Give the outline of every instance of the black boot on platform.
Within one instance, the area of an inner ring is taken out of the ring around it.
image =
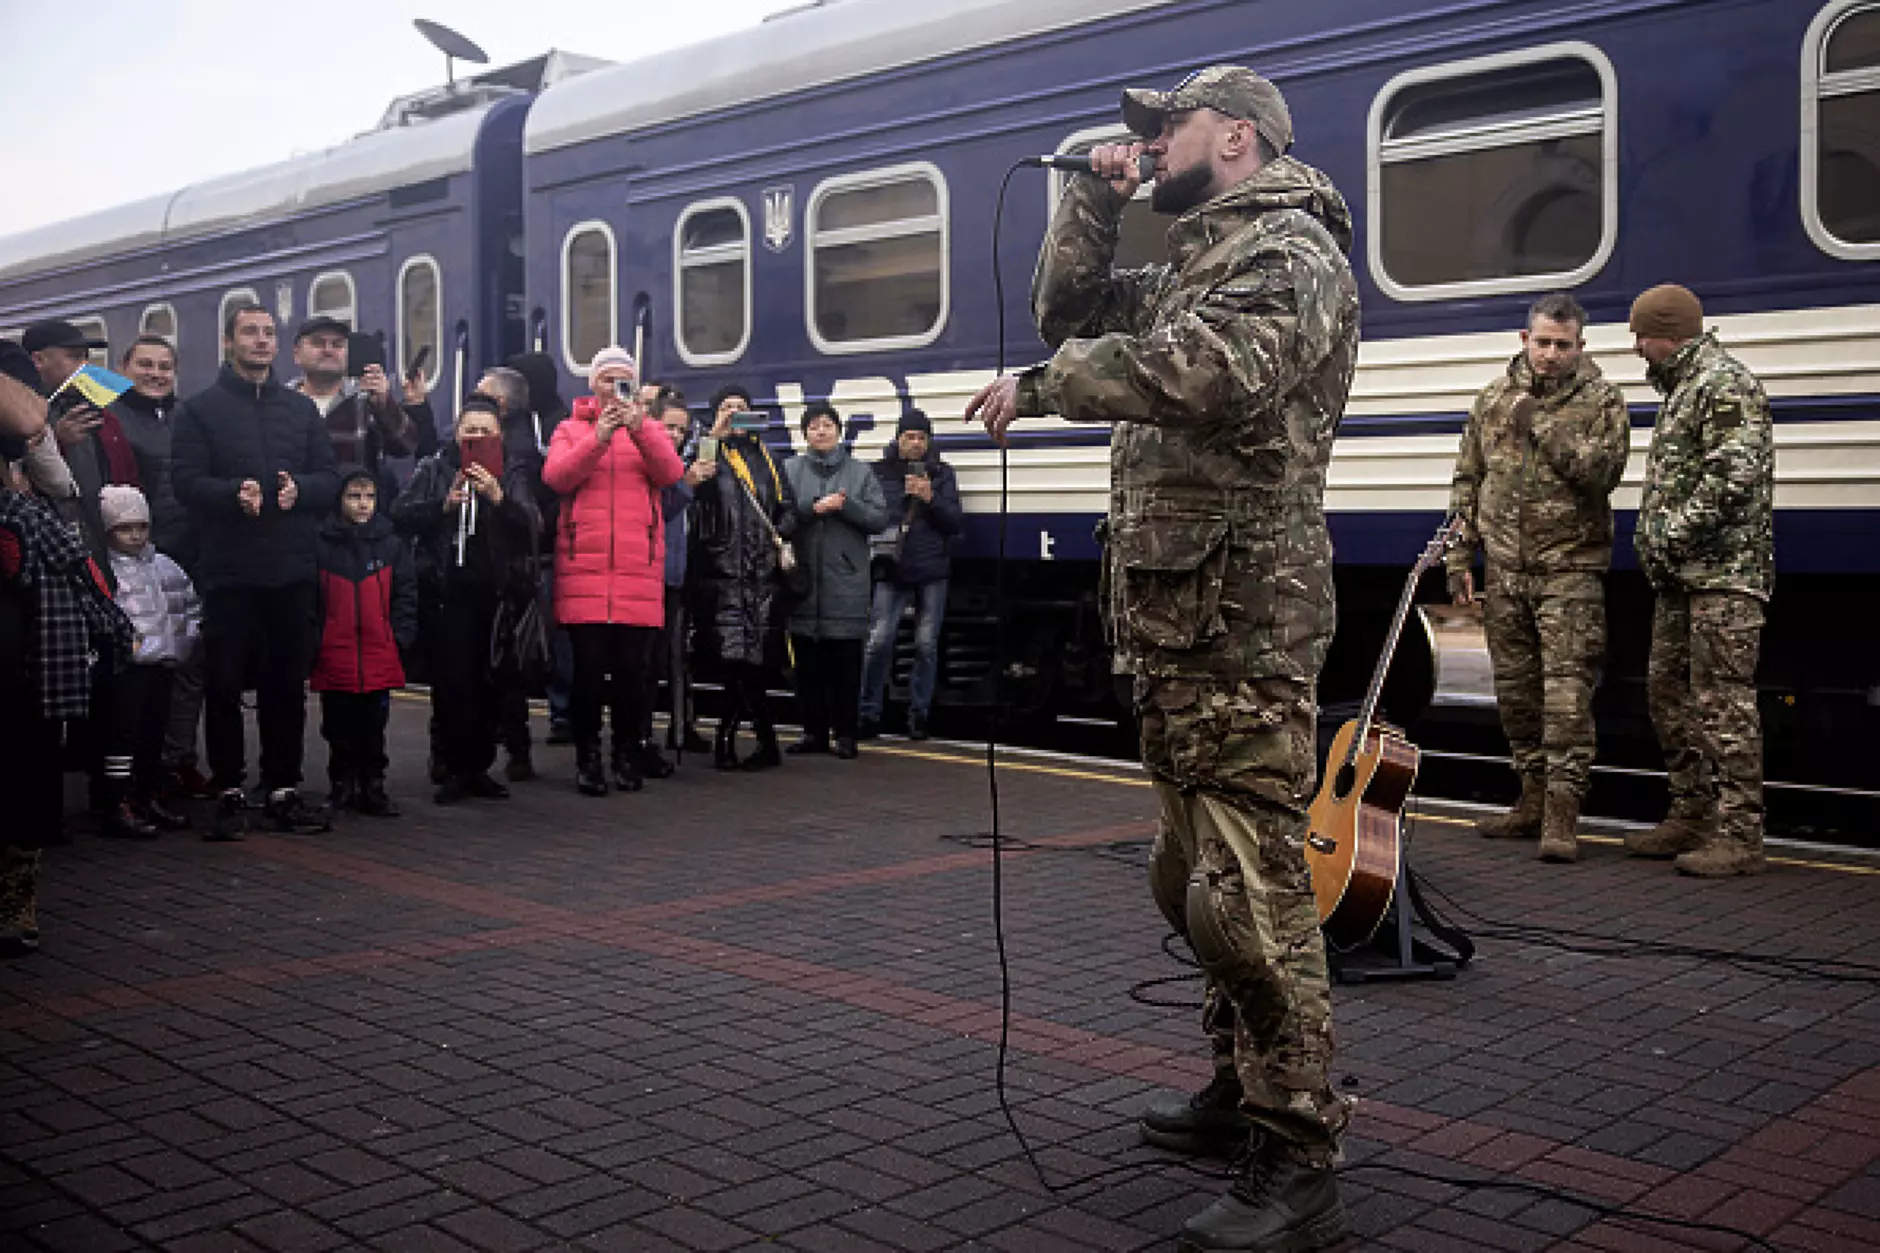
[[[634,747],[616,742],[611,753],[612,780],[614,787],[621,792],[637,792],[643,789],[644,781]]]
[[[736,741],[737,721],[728,718],[720,721],[717,730],[713,751],[715,768],[722,770],[738,769],[740,764],[736,754]]]
[[[602,764],[602,756],[599,741],[577,741],[576,753],[577,789],[584,796],[601,797],[607,795],[609,786]]]
[[[1233,1070],[1222,1068],[1205,1088],[1189,1097],[1163,1097],[1152,1102],[1138,1121],[1141,1138],[1150,1145],[1193,1156],[1232,1158],[1246,1147],[1253,1123],[1240,1111],[1243,1088]]]
[[[1227,1194],[1185,1224],[1178,1242],[1179,1253],[1308,1253],[1338,1244],[1347,1232],[1347,1222],[1332,1167],[1306,1165],[1280,1150],[1269,1137],[1257,1137],[1237,1164],[1238,1176]]]

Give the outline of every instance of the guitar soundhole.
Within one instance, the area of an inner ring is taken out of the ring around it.
[[[1340,767],[1334,780],[1333,791],[1335,798],[1342,801],[1350,794],[1356,780],[1356,770],[1354,765],[1349,762]]]

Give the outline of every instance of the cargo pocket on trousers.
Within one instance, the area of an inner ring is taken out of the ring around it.
[[[1124,585],[1123,626],[1131,643],[1140,648],[1187,649],[1226,631],[1220,607],[1227,554],[1227,522],[1178,519],[1137,521],[1111,532]]]

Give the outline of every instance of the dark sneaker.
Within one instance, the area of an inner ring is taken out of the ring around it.
[[[641,746],[637,756],[638,770],[644,778],[663,779],[671,777],[675,771],[673,765],[663,757],[653,744],[648,743]]]
[[[909,713],[907,728],[907,738],[912,741],[924,741],[930,738],[926,716]]]
[[[531,755],[527,752],[509,754],[505,766],[505,777],[511,782],[524,782],[532,780],[536,777]]]
[[[211,827],[203,835],[204,841],[217,842],[237,842],[243,839],[249,824],[247,800],[243,791],[239,786],[223,790],[217,801],[215,814]]]
[[[388,794],[382,779],[372,779],[366,781],[359,794],[357,801],[357,809],[361,814],[374,817],[393,818],[400,816],[400,809]]]
[[[854,738],[838,738],[835,744],[834,754],[838,759],[847,760],[854,760],[858,755],[858,745]]]
[[[504,800],[508,799],[511,793],[509,788],[486,773],[480,773],[462,780],[465,791],[468,795],[476,798]]]
[[[264,818],[277,831],[284,833],[320,833],[332,830],[332,814],[325,807],[309,804],[294,788],[280,788],[271,792],[264,806]]]
[[[1346,1236],[1347,1224],[1333,1168],[1306,1165],[1275,1149],[1273,1142],[1262,1137],[1238,1163],[1239,1176],[1226,1195],[1185,1224],[1178,1242],[1179,1253],[1216,1253],[1220,1251],[1267,1253],[1305,1253],[1334,1246]]]
[[[436,789],[433,795],[434,802],[439,805],[451,805],[465,800],[469,793],[464,779],[454,776],[449,776]]]
[[[1221,1069],[1205,1088],[1189,1097],[1165,1097],[1152,1102],[1138,1122],[1141,1138],[1148,1144],[1186,1155],[1230,1158],[1246,1148],[1253,1123],[1241,1112],[1242,1086],[1232,1069]]]
[[[612,782],[615,789],[622,792],[637,792],[642,790],[644,781],[634,752],[616,748],[611,756],[611,763]]]
[[[337,813],[353,807],[357,802],[359,791],[356,781],[350,778],[333,780],[327,799],[327,805],[330,812]]]
[[[576,777],[577,791],[583,795],[594,797],[602,797],[608,794],[609,788],[606,774],[603,769],[601,750],[598,743],[589,745],[576,744]]]
[[[107,838],[141,840],[153,840],[159,838],[160,833],[156,827],[143,816],[129,800],[121,800],[109,811],[100,827],[99,833]]]

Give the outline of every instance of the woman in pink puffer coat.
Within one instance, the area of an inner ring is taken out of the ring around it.
[[[543,482],[562,499],[555,549],[555,610],[571,641],[574,663],[571,714],[577,749],[577,787],[583,794],[601,796],[609,790],[600,750],[602,692],[613,716],[613,785],[626,792],[642,787],[640,731],[646,667],[664,612],[664,530],[659,490],[679,480],[685,469],[661,424],[647,421],[634,395],[635,363],[620,347],[607,347],[594,357],[590,371],[591,396],[576,399],[571,415],[555,428],[543,470]]]

